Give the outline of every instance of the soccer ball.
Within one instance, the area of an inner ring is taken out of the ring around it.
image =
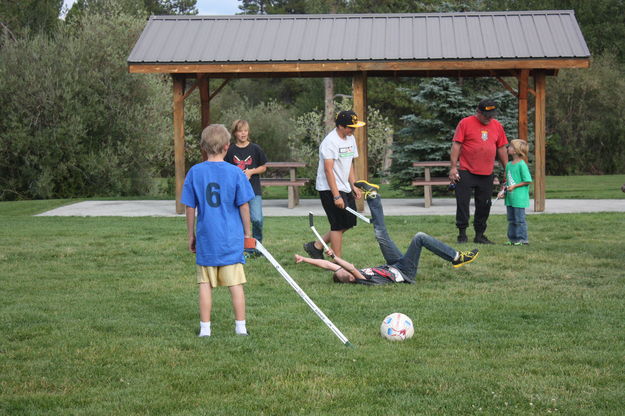
[[[414,333],[414,328],[413,323],[409,317],[401,313],[393,313],[385,317],[380,326],[380,332],[383,337],[389,340],[396,341],[402,341],[411,338]]]

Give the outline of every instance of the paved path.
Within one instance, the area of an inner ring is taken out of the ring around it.
[[[124,216],[128,217],[141,216],[172,217],[180,216],[175,213],[175,202],[171,200],[136,200],[134,201],[86,201],[61,207],[39,214],[39,216]],[[543,213],[533,212],[533,200],[526,213],[533,214],[576,213],[599,212],[625,212],[625,199],[605,199],[593,200],[571,199],[551,199],[546,201],[546,208]],[[435,215],[455,215],[455,199],[447,198],[434,198],[432,207],[424,209],[424,202],[422,198],[415,199],[384,199],[384,205],[385,215],[394,216]],[[301,199],[299,206],[293,209],[287,209],[287,200],[263,200],[263,210],[265,216],[303,216],[311,212],[316,215],[325,215],[318,199]],[[505,214],[505,206],[500,199],[494,203],[491,210],[491,214]],[[367,207],[365,214],[370,215]]]

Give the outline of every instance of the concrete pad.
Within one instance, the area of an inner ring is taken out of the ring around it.
[[[175,200],[135,200],[133,201],[85,201],[61,207],[37,215],[40,216],[114,216],[137,217],[141,216],[170,217],[183,216],[175,213]],[[526,214],[584,213],[593,212],[625,212],[625,199],[595,199],[591,200],[575,199],[550,199],[545,202],[546,208],[544,212],[534,212],[532,200],[529,207]],[[455,215],[455,199],[449,198],[434,198],[431,208],[424,208],[424,202],[422,198],[414,199],[384,199],[384,205],[385,215],[396,216],[431,215]],[[265,216],[304,216],[311,212],[315,215],[326,216],[318,199],[300,199],[300,205],[292,209],[287,208],[287,200],[263,200],[263,211]],[[505,214],[506,210],[503,200],[499,200],[493,203],[491,214]],[[370,215],[367,207],[364,215]],[[473,215],[473,205],[471,209]]]

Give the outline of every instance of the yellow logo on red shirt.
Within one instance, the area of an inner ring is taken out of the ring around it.
[[[483,141],[487,141],[488,139],[488,130],[482,130],[481,133],[481,138]]]

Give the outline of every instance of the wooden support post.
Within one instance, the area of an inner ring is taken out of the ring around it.
[[[541,70],[537,70],[534,74],[534,79],[536,95],[535,104],[535,154],[534,201],[534,211],[542,213],[545,209],[546,149],[546,78],[545,72]]]
[[[201,106],[201,131],[210,124],[210,102],[209,81],[208,77],[204,74],[200,74],[198,77],[198,84],[200,96]]]
[[[518,79],[518,138],[527,142],[528,140],[528,92],[529,70],[524,69],[520,71]]]
[[[288,208],[293,208],[299,204],[299,194],[298,187],[294,186],[288,186]],[[289,168],[289,180],[293,183],[296,179],[296,172],[295,168]]]
[[[424,185],[424,207],[427,208],[431,207],[432,201],[432,186],[430,185]],[[430,168],[425,166],[424,171],[424,180],[427,182],[431,181],[431,177]]]
[[[354,110],[361,121],[367,122],[367,72],[356,72],[353,77],[352,88],[353,102]],[[355,161],[355,175],[357,180],[361,179],[368,180],[368,149],[367,126],[355,129],[355,136],[358,148],[359,157]],[[364,211],[364,199],[356,200],[357,211]]]
[[[181,202],[181,195],[185,177],[185,149],[184,126],[184,96],[185,80],[184,76],[176,75],[172,75],[173,79],[173,115],[174,139],[175,182],[176,202],[176,214],[183,214],[185,210],[184,206]]]

